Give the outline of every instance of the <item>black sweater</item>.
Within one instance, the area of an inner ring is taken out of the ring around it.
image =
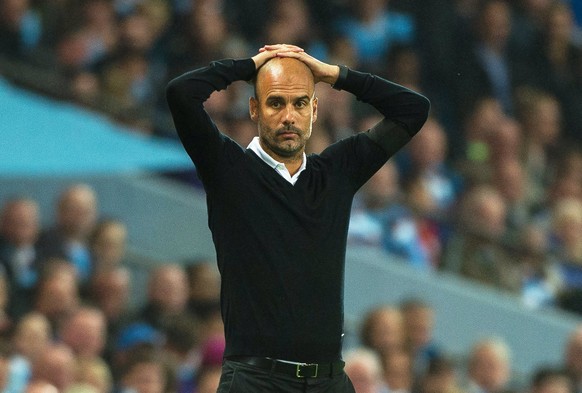
[[[217,259],[222,278],[221,303],[226,339],[225,355],[262,356],[302,362],[332,361],[340,358],[343,322],[343,290],[346,241],[351,205],[354,194],[376,171],[420,129],[428,114],[429,103],[423,96],[373,75],[343,69],[334,87],[351,92],[359,99],[376,107],[387,119],[371,130],[337,142],[318,155],[308,155],[306,168],[293,186],[250,150],[243,148],[219,131],[203,108],[203,104],[213,91],[225,89],[233,81],[251,79],[255,71],[253,59],[215,61],[208,67],[189,72],[175,79],[168,85],[167,98],[180,139],[195,165],[206,190],[209,224],[217,254]]]

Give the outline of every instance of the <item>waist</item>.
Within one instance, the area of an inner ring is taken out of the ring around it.
[[[299,363],[291,362],[265,357],[237,356],[231,356],[226,358],[228,360],[245,364],[270,372],[282,374],[300,379],[309,378],[322,378],[342,374],[345,363],[340,360],[332,362],[314,363]]]

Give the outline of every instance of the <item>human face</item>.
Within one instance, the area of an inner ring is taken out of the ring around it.
[[[256,96],[250,99],[250,116],[258,125],[259,136],[261,145],[270,156],[279,161],[287,161],[301,158],[305,145],[311,134],[312,126],[317,117],[317,100],[314,96],[314,82],[312,73],[306,65],[298,60],[286,58],[277,58],[266,63],[257,75]]]

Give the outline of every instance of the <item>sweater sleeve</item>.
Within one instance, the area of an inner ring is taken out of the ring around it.
[[[253,77],[255,70],[255,64],[251,58],[237,60],[229,59],[214,61],[208,66],[188,72],[172,80],[166,88],[166,97],[178,135],[185,149],[196,165],[203,165],[215,156],[222,140],[221,134],[208,114],[204,109],[203,105],[213,92],[225,89],[232,83],[239,80],[249,80]]]
[[[421,128],[427,119],[430,108],[430,102],[426,97],[409,89],[375,75],[352,70],[344,66],[340,66],[340,74],[338,80],[332,87],[347,91],[355,95],[357,99],[373,106],[384,116],[383,120],[367,131],[367,135],[391,155],[397,151],[413,137]]]

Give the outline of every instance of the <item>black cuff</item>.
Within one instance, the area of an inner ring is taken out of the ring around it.
[[[338,78],[334,84],[331,87],[337,90],[342,90],[342,88],[347,77],[348,71],[348,67],[344,65],[338,65],[339,67],[339,73]]]

